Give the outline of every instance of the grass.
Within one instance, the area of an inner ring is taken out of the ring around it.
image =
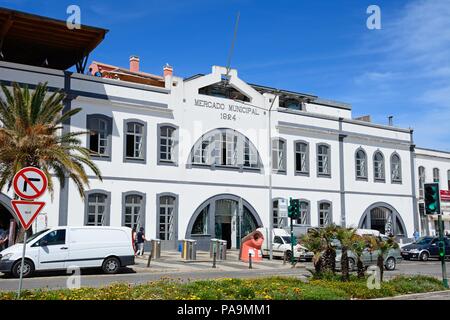
[[[368,299],[414,293],[437,291],[445,289],[440,281],[434,278],[425,276],[414,276],[410,277],[400,276],[383,283],[380,289],[369,290],[366,284],[366,279],[359,279],[352,277],[350,282],[342,282],[338,279],[314,279],[307,282],[294,278],[286,277],[274,277],[254,279],[226,279],[185,282],[172,279],[164,279],[146,284],[133,286],[126,284],[116,284],[101,288],[84,288],[73,290],[27,290],[22,293],[22,298],[30,300],[155,300],[159,299],[168,300],[284,300],[321,300]],[[0,292],[0,300],[15,299],[15,292]]]

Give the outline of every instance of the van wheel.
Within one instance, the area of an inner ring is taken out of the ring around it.
[[[108,257],[110,258],[106,258],[102,265],[102,269],[104,272],[105,273],[109,274],[113,274],[117,273],[120,267],[120,262],[117,258],[113,257]]]
[[[27,259],[24,260],[23,272],[22,274],[23,278],[26,278],[31,276],[34,272],[34,266],[33,262]],[[16,261],[13,266],[12,269],[12,275],[16,278],[20,278],[21,260],[21,259],[17,261]]]

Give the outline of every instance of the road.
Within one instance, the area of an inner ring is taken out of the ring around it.
[[[198,279],[231,278],[246,278],[270,276],[293,276],[306,279],[310,274],[307,268],[312,268],[311,263],[301,263],[301,265],[295,268],[277,268],[276,265],[272,268],[268,269],[256,269],[226,270],[208,269],[177,272],[169,271],[164,272],[151,270],[152,268],[147,269],[142,266],[137,266],[134,270],[130,268],[124,269],[120,274],[112,275],[104,275],[100,271],[94,270],[83,271],[80,280],[80,285],[87,287],[97,287],[119,282],[131,284],[140,284],[165,278],[179,279],[184,281]],[[417,262],[419,261],[405,261],[397,265],[397,270],[384,272],[386,278],[390,278],[399,275],[428,275],[441,278],[441,267],[439,261]],[[28,289],[46,288],[50,289],[67,288],[69,276],[60,272],[58,273],[48,273],[38,275],[32,278],[24,279],[23,288]],[[13,291],[18,289],[18,280],[4,277],[0,277],[0,290],[7,291]],[[450,265],[447,262],[447,269]]]

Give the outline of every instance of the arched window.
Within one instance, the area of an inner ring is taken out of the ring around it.
[[[384,158],[383,154],[379,151],[377,151],[374,155],[373,161],[374,169],[374,180],[377,181],[384,182],[385,180],[385,167]]]
[[[325,144],[318,144],[317,147],[317,170],[318,176],[330,176],[331,174],[330,161],[331,157],[331,153],[330,146]]]
[[[401,183],[402,181],[402,173],[401,160],[399,155],[395,153],[391,156],[391,179],[392,183]]]
[[[146,150],[146,126],[145,122],[138,120],[124,120],[124,162],[130,161],[135,162],[145,162]]]
[[[361,148],[359,149],[358,149],[355,155],[356,176],[357,179],[367,180],[368,176],[367,175],[367,157],[365,151]]]
[[[331,202],[326,201],[322,201],[318,203],[318,226],[320,227],[324,227],[331,224],[332,222],[332,209]]]
[[[425,173],[425,168],[422,166],[421,165],[418,169],[419,183],[419,198],[423,198],[424,196],[424,186],[426,178]]]
[[[145,194],[138,192],[128,192],[123,194],[122,215],[123,213],[122,221],[122,225],[127,227],[134,228],[138,231],[140,227],[145,227]]]
[[[110,193],[102,190],[92,190],[87,192],[86,191],[85,212],[85,225],[90,226],[108,226],[110,217]]]
[[[177,146],[178,134],[177,127],[172,125],[162,124],[158,126],[158,164],[172,164],[172,165],[177,163]]]
[[[433,171],[433,182],[438,183],[439,183],[440,179],[440,170],[438,168],[434,168]]]
[[[272,144],[272,170],[276,173],[285,173],[286,171],[286,143],[284,139],[279,138],[277,139],[273,139]]]
[[[295,173],[298,174],[308,174],[309,172],[309,147],[308,143],[304,142],[295,142]]]
[[[224,167],[240,169],[261,169],[262,165],[259,155],[255,147],[247,137],[236,131],[231,129],[216,129],[205,134],[196,142],[192,150],[190,158],[192,165],[203,166],[213,166],[217,168]]]

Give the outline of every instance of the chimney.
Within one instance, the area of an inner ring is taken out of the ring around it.
[[[389,126],[393,126],[393,116],[389,116],[388,119],[388,124]]]
[[[168,64],[167,62],[163,69],[164,71],[164,77],[168,76],[172,76],[173,74],[173,67]]]
[[[140,60],[138,56],[133,55],[133,56],[130,57],[130,71],[133,72],[139,72],[139,64]]]

